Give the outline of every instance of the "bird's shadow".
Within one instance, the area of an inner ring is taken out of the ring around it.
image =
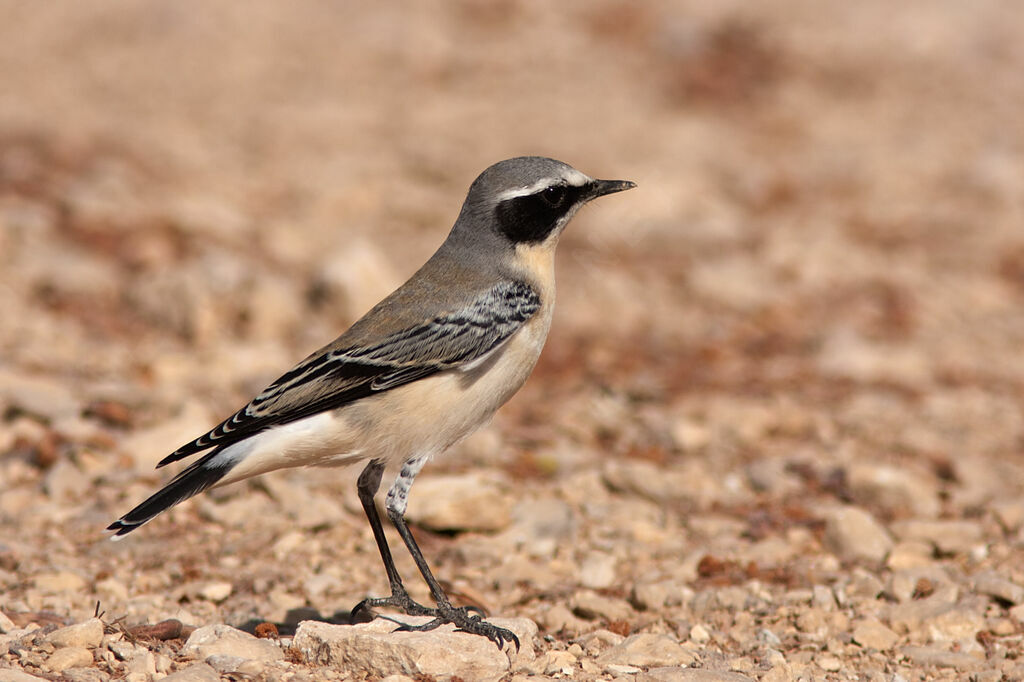
[[[360,623],[370,622],[373,618],[372,614],[364,612],[358,614],[353,618],[351,610],[339,610],[328,616],[322,615],[317,609],[310,607],[300,607],[288,611],[283,622],[275,622],[254,618],[247,621],[237,626],[237,628],[250,634],[256,634],[257,627],[268,622],[272,623],[277,629],[278,635],[284,637],[294,636],[300,621],[318,621],[332,624],[349,625]]]

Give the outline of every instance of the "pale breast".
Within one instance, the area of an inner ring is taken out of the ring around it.
[[[551,320],[551,306],[544,306],[525,326],[483,362],[468,371],[450,370],[394,389],[343,408],[338,414],[360,437],[360,449],[364,457],[380,458],[392,462],[402,461],[415,454],[439,454],[489,421],[495,412],[523,385],[535,366],[546,339]]]

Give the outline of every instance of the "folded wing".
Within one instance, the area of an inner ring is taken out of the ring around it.
[[[501,281],[460,309],[442,313],[424,322],[385,336],[374,343],[338,348],[333,344],[313,354],[275,381],[243,408],[204,435],[178,449],[159,463],[160,467],[210,448],[226,446],[272,427],[295,421],[329,409],[335,409],[360,398],[395,388],[442,371],[471,366],[499,347],[516,333],[541,306],[540,298],[530,286],[520,281]]]

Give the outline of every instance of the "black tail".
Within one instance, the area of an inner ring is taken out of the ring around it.
[[[215,461],[224,448],[217,448],[179,473],[164,487],[109,526],[105,530],[116,531],[112,537],[116,538],[124,535],[143,525],[162,512],[179,503],[211,487],[232,469],[236,461]]]

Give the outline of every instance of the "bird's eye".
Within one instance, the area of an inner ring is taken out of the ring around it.
[[[541,192],[541,197],[546,204],[552,208],[558,208],[564,201],[567,193],[565,187],[559,186],[551,186]]]

